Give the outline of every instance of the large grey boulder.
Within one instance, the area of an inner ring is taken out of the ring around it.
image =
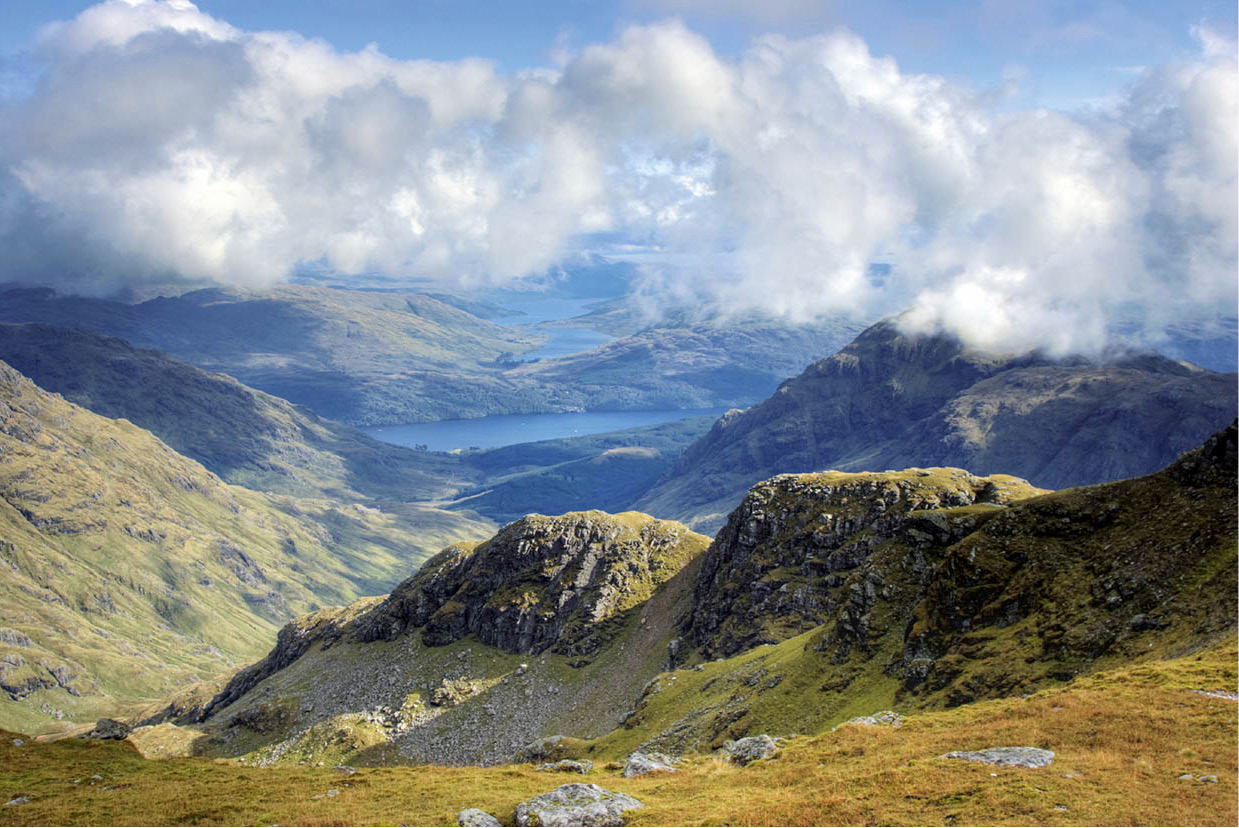
[[[758,760],[770,758],[776,755],[779,749],[776,740],[767,734],[748,737],[733,741],[729,740],[724,744],[723,751],[731,762],[744,766]]]
[[[623,811],[645,807],[640,801],[626,794],[608,791],[595,784],[574,783],[562,786],[548,793],[537,796],[519,804],[516,809],[517,826],[624,826]]]
[[[623,777],[630,778],[654,772],[676,772],[674,765],[676,760],[665,754],[659,753],[644,753],[639,751],[629,755],[622,773]]]
[[[836,730],[840,727],[847,725],[869,726],[873,727],[882,726],[897,728],[903,726],[904,720],[900,714],[890,710],[885,710],[871,715],[855,717],[837,726],[831,730]]]
[[[468,808],[460,811],[458,815],[458,824],[465,828],[495,828],[501,824],[494,816],[487,812],[476,808]]]
[[[95,739],[113,739],[118,740],[127,738],[131,729],[126,723],[110,718],[103,718],[98,720],[95,726],[84,738]]]
[[[1032,747],[1008,747],[989,748],[974,752],[964,751],[955,751],[945,754],[944,758],[965,760],[990,765],[1029,768],[1037,768],[1047,766],[1051,763],[1055,755],[1053,751]]]

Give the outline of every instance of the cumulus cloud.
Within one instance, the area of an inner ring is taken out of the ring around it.
[[[1117,107],[1079,114],[999,111],[990,97],[930,75],[908,74],[844,29],[800,40],[773,34],[755,40],[739,58],[727,59],[678,21],[635,27],[565,58],[560,67],[502,75],[489,61],[399,61],[371,48],[350,54],[292,33],[243,32],[181,0],[108,0],[44,31],[35,49],[45,71],[31,94],[0,109],[0,239],[7,252],[0,277],[40,279],[96,291],[137,280],[186,279],[259,286],[286,279],[299,262],[323,262],[343,273],[374,270],[470,285],[497,284],[554,266],[600,232],[658,249],[641,289],[647,294],[739,312],[760,310],[803,320],[839,311],[871,316],[912,306],[910,327],[951,330],[986,348],[1097,351],[1119,318],[1151,335],[1182,319],[1234,313],[1236,296],[1236,63],[1234,43],[1202,30],[1193,60],[1146,70]],[[871,278],[875,259],[894,265],[884,279]]]

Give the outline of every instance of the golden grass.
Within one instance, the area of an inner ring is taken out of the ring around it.
[[[1205,653],[1104,673],[1024,699],[1004,699],[914,716],[899,730],[845,726],[833,732],[788,741],[779,759],[739,769],[710,756],[690,760],[681,772],[625,780],[613,769],[599,768],[585,780],[634,795],[648,806],[628,815],[633,825],[1033,824],[1038,825],[1236,824],[1239,713],[1234,702],[1192,693],[1191,688],[1236,688],[1236,649],[1234,639]],[[518,801],[581,777],[538,773],[530,767],[361,769],[351,775],[327,768],[249,768],[201,759],[143,760],[130,744],[65,741],[14,746],[6,733],[0,744],[0,797],[30,796],[30,803],[0,807],[0,824],[60,825],[131,824],[249,824],[314,825],[453,824],[461,807],[481,807],[510,824]],[[996,768],[940,758],[947,751],[1001,745],[1041,746],[1057,752],[1051,767],[1034,770]],[[1178,780],[1183,773],[1217,775],[1218,783]]]

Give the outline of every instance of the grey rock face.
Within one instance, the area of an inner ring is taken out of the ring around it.
[[[124,739],[130,734],[130,727],[124,723],[114,719],[104,718],[98,720],[94,729],[87,734],[84,738],[97,739]]]
[[[638,776],[653,772],[676,772],[674,765],[676,760],[666,754],[654,752],[650,753],[645,753],[638,751],[629,756],[625,765],[622,775],[627,778]]]
[[[588,760],[578,760],[564,759],[556,762],[546,763],[538,766],[537,770],[543,772],[571,772],[583,774],[587,774],[591,772],[593,768],[593,763]]]
[[[943,758],[967,760],[984,764],[1028,768],[1038,768],[1050,765],[1055,755],[1053,751],[1032,747],[994,747],[975,752],[963,751],[954,751],[947,754]]]
[[[507,526],[492,539],[471,550],[452,546],[427,562],[415,576],[399,586],[362,625],[361,640],[392,640],[412,628],[422,627],[422,640],[429,646],[445,645],[473,633],[485,644],[512,653],[538,654],[550,649],[566,655],[591,655],[604,641],[599,623],[619,612],[634,595],[643,595],[675,572],[664,565],[666,558],[693,536],[684,526],[643,516],[631,516],[622,520],[600,512],[577,512],[558,517],[530,515]]]
[[[502,824],[491,814],[482,810],[474,808],[467,808],[460,811],[458,815],[458,824],[466,828],[494,828]]]
[[[778,752],[778,746],[774,738],[765,734],[749,737],[724,743],[723,751],[731,762],[744,766],[758,760],[765,759],[775,756]]]
[[[519,804],[516,810],[517,826],[624,826],[623,811],[645,807],[640,801],[626,794],[612,792],[592,784],[575,783],[562,786],[548,793],[537,796]]]

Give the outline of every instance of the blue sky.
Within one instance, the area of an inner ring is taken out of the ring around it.
[[[1175,60],[1194,49],[1190,28],[1199,24],[1235,36],[1237,4],[1223,0],[1147,0],[1140,2],[1037,0],[904,1],[900,0],[619,0],[535,0],[526,3],[497,0],[204,0],[196,4],[205,12],[246,30],[290,30],[326,40],[341,50],[356,51],[373,42],[392,58],[450,60],[471,56],[493,59],[506,71],[551,64],[556,46],[575,47],[608,40],[627,25],[677,16],[708,37],[719,54],[736,55],[756,35],[773,30],[795,36],[844,25],[862,36],[876,54],[895,56],[904,71],[934,73],[981,88],[998,87],[1006,76],[1022,81],[1016,105],[1068,108],[1107,97],[1131,82],[1134,68]],[[80,0],[8,0],[0,6],[0,54],[11,63],[47,22],[72,17],[91,4]]]

